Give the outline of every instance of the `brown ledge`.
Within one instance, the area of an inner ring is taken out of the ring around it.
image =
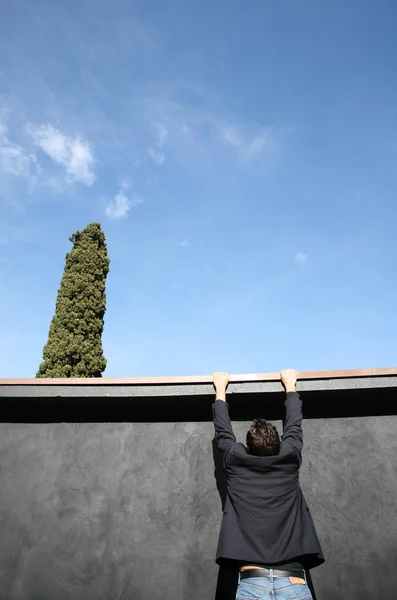
[[[108,378],[0,378],[0,386],[59,385],[90,385],[103,386],[110,385],[114,386],[121,385],[125,386],[132,385],[145,385],[206,384],[212,383],[212,375],[200,375],[197,376],[140,377]],[[378,377],[397,376],[397,367],[392,367],[388,368],[367,369],[345,370],[338,370],[303,372],[298,372],[298,380],[325,380],[370,377]],[[254,374],[230,374],[230,383],[278,381],[280,378],[280,373],[256,373]]]

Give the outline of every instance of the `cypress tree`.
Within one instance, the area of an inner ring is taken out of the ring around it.
[[[55,314],[51,322],[48,340],[43,349],[43,360],[36,375],[39,378],[54,378],[101,377],[106,365],[106,360],[103,355],[102,336],[106,306],[105,284],[109,266],[105,236],[99,223],[91,223],[84,229],[75,233],[70,237],[73,247],[66,257],[66,263],[57,298]]]

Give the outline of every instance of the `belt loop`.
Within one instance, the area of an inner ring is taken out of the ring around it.
[[[238,584],[240,584],[241,578],[241,569],[239,569],[238,578]]]
[[[273,584],[274,570],[272,569],[270,569],[270,579],[272,587],[273,590]]]

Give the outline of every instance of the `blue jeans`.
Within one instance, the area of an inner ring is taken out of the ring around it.
[[[289,577],[275,577],[272,579],[269,577],[252,577],[239,581],[236,600],[312,600],[312,596],[307,584],[291,583]]]

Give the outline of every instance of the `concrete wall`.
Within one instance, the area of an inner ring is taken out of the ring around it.
[[[212,443],[213,425],[209,422],[172,423],[0,423],[0,600],[211,600],[215,598],[218,572],[214,559],[221,514],[221,502],[215,482]],[[305,444],[301,481],[327,558],[326,564],[312,571],[317,600],[351,600],[396,599],[397,590],[396,552],[397,548],[397,416],[304,420]],[[234,423],[237,437],[243,442],[249,422]],[[227,598],[227,593],[218,590],[217,598]]]

